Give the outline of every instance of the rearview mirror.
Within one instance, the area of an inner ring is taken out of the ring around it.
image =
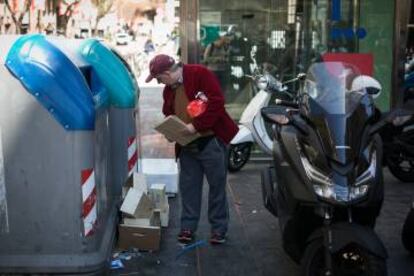
[[[296,78],[298,78],[296,79],[303,81],[301,80],[305,80],[306,76],[306,73],[299,73]]]
[[[352,85],[351,89],[352,91],[356,91],[365,89],[369,95],[370,95],[374,98],[376,98],[381,94],[382,88],[381,84],[374,78],[370,76],[364,75],[362,75],[357,77],[352,81]]]

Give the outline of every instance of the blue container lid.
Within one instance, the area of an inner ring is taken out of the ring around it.
[[[135,106],[138,95],[138,88],[133,79],[134,78],[119,58],[107,47],[105,45],[94,39],[89,39],[80,45],[78,52],[88,63],[92,65],[104,86],[107,88],[111,105],[120,108],[134,108]]]
[[[22,84],[54,117],[64,128],[71,130],[90,130],[94,129],[95,117],[95,108],[91,92],[85,79],[81,72],[69,58],[60,50],[55,46],[46,40],[44,36],[40,35],[25,35],[16,40],[9,52],[6,59],[6,66],[13,75],[20,80]]]

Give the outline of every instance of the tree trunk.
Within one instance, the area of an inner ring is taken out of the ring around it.
[[[98,15],[96,18],[96,20],[93,32],[95,33],[93,34],[94,36],[98,36],[98,25],[100,21],[102,18],[103,17]]]
[[[4,2],[6,6],[7,9],[11,15],[11,17],[16,28],[15,29],[16,34],[19,34],[19,32],[21,28],[19,27],[19,23],[16,17],[15,12],[13,12],[10,6],[9,0],[5,0]]]
[[[25,14],[29,11],[31,5],[31,1],[33,0],[27,0],[24,2],[24,6],[23,10],[17,18],[17,16],[15,12],[13,12],[10,6],[9,0],[4,0],[5,5],[11,16],[16,28],[15,32],[17,33],[15,34],[20,34],[22,30],[22,22]]]
[[[58,32],[63,32],[66,36],[66,31],[69,18],[64,14],[62,15],[57,15],[57,21],[56,26],[57,24],[57,28],[56,28]]]
[[[73,13],[73,11],[75,7],[80,1],[81,0],[77,0],[68,5],[62,14],[61,15],[60,8],[60,0],[56,6],[56,8],[57,24],[56,22],[57,27],[57,31],[60,32],[66,36],[67,28],[68,23]]]

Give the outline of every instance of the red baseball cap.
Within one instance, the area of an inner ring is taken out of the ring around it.
[[[146,82],[148,82],[158,75],[166,71],[172,67],[175,63],[174,59],[171,57],[167,55],[163,54],[158,54],[160,55],[157,55],[150,61],[149,66],[150,75],[146,78]]]

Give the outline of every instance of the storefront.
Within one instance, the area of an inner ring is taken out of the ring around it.
[[[411,0],[397,1],[381,0],[210,0],[185,0],[180,2],[181,32],[181,51],[183,61],[191,63],[204,63],[217,73],[224,89],[227,108],[236,121],[254,93],[247,77],[253,69],[252,54],[260,68],[266,67],[285,81],[300,72],[305,72],[311,63],[319,60],[334,59],[344,60],[356,64],[366,74],[372,74],[383,85],[383,94],[376,100],[381,109],[386,110],[402,101],[401,92],[406,46]],[[214,60],[214,52],[219,53],[219,57]]]

